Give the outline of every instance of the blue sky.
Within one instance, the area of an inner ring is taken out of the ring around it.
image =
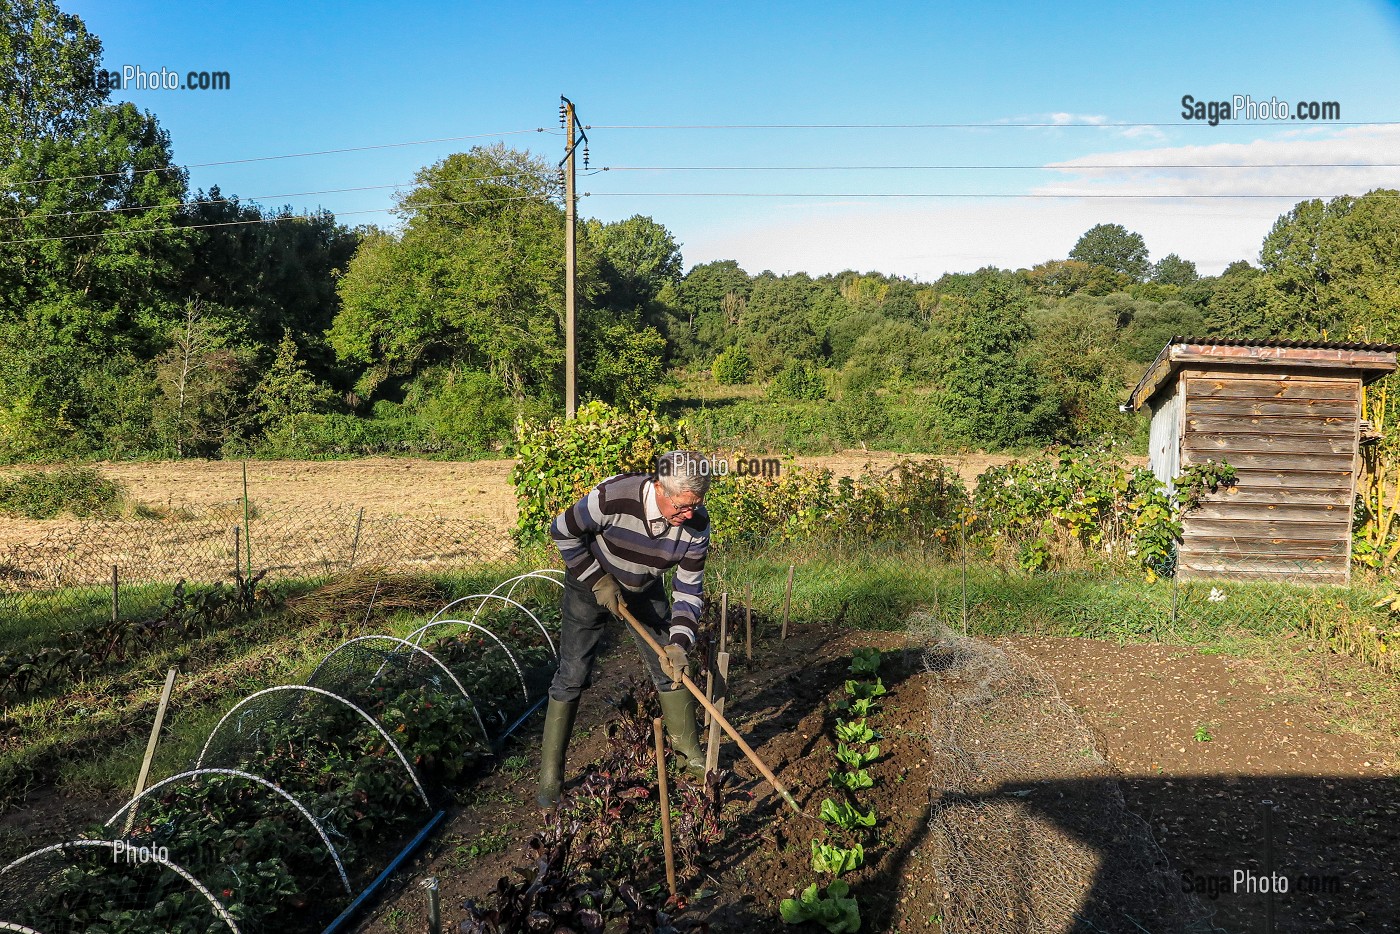
[[[1346,122],[1400,122],[1400,4],[1379,2],[1145,5],[1117,3],[1004,4],[745,4],[260,2],[174,4],[149,0],[59,0],[103,40],[106,68],[230,71],[230,91],[127,90],[116,94],[156,113],[172,138],[176,160],[189,164],[521,130],[504,141],[558,159],[557,106],[561,92],[574,100],[590,130],[592,165],[612,168],[582,180],[580,213],[610,221],[641,212],[665,224],[681,243],[687,265],[731,257],[751,272],[877,270],[927,279],[991,263],[1012,268],[1063,256],[1094,222],[1118,222],[1144,234],[1154,259],[1174,251],[1213,273],[1234,259],[1253,259],[1273,220],[1302,195],[1331,196],[1399,185],[1400,146],[1400,126],[1347,126],[1285,121],[1207,125],[1183,120],[1181,98],[1336,101]],[[392,224],[393,185],[411,182],[416,170],[475,140],[191,168],[191,185],[296,208],[328,208],[350,223]],[[820,129],[621,129],[632,125],[995,123],[974,128]],[[775,167],[756,171],[679,171],[682,166]],[[1173,166],[1149,171],[1082,167],[1143,163]],[[1298,162],[1345,163],[1341,168],[1260,168]],[[973,169],[873,167],[957,165]],[[1184,196],[1282,195],[1247,199]],[[1170,196],[1084,198],[1082,194]]]

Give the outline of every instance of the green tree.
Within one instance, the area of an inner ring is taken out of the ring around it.
[[[624,220],[606,224],[593,220],[588,223],[589,235],[597,241],[600,257],[600,274],[608,293],[599,298],[619,310],[644,309],[650,303],[655,301],[667,284],[676,284],[681,279],[682,259],[679,247],[670,231],[650,217],[635,215]]]
[[[661,389],[668,384],[665,362],[665,339],[655,328],[641,325],[638,321],[619,321],[596,330],[588,345],[586,364],[583,368],[585,393],[593,398],[616,405],[651,407],[655,402]]]
[[[212,309],[192,301],[186,304],[182,321],[172,330],[170,347],[156,359],[158,395],[154,414],[156,429],[177,456],[207,456],[217,453],[224,444],[241,437],[248,427],[249,418],[242,401],[252,369],[253,352],[237,340],[236,326],[223,309]]]
[[[752,367],[747,351],[740,345],[737,344],[726,349],[714,359],[711,369],[712,375],[717,382],[723,385],[733,385],[747,383],[751,377]]]
[[[106,101],[108,93],[92,79],[101,62],[102,50],[100,39],[89,33],[80,17],[62,12],[52,0],[0,0],[0,163],[18,160],[22,146],[43,139],[56,140],[73,134],[85,115]]]
[[[103,105],[103,94],[84,90],[101,50],[76,17],[59,16],[51,3],[11,3],[0,6],[7,30],[0,51],[0,79],[7,83],[5,103],[16,123],[6,123],[0,179],[0,251],[0,340],[9,350],[0,381],[0,446],[15,456],[88,450],[110,436],[103,382],[91,376],[99,368],[111,376],[115,360],[147,361],[159,351],[170,325],[179,315],[176,282],[185,259],[185,234],[176,228],[185,189],[184,172],[171,163],[169,138],[152,117],[129,104]]]
[[[278,345],[275,357],[252,392],[255,420],[266,429],[297,415],[317,413],[329,409],[336,395],[329,387],[315,379],[302,360],[291,330],[286,329]]]
[[[1103,436],[1122,433],[1130,421],[1117,409],[1129,367],[1118,342],[1112,339],[1115,323],[1113,313],[1101,303],[1073,299],[1034,314],[1034,338],[1029,355],[1042,385],[1057,400],[1059,409],[1057,441],[1075,444],[1091,442]]]
[[[970,298],[965,317],[960,323],[956,361],[948,368],[938,403],[951,436],[988,448],[1003,448],[1043,441],[1054,431],[1057,403],[1044,393],[1034,369],[1023,354],[1031,336],[1025,297],[1004,283],[990,283]]]
[[[776,399],[808,401],[819,401],[826,396],[825,384],[820,373],[810,361],[794,360],[788,362],[777,375],[769,388],[769,396]]]
[[[790,360],[796,359],[816,362],[822,355],[822,341],[811,320],[810,303],[814,283],[804,272],[780,277],[765,272],[754,280],[743,328],[756,375],[763,379],[773,376]]]
[[[1323,245],[1323,229],[1330,217],[1349,209],[1352,199],[1340,198],[1328,203],[1315,199],[1301,202],[1276,221],[1261,248],[1265,326],[1277,337],[1318,340],[1327,329],[1336,330],[1340,323],[1328,307],[1325,292],[1332,275],[1329,265],[1329,257]]]
[[[695,265],[677,286],[673,321],[668,330],[679,357],[689,362],[701,361],[712,358],[732,342],[747,309],[751,278],[733,259]]]
[[[1170,253],[1151,266],[1151,281],[1158,284],[1185,287],[1197,281],[1199,277],[1195,264],[1191,261],[1181,258],[1178,254]]]
[[[1027,272],[1027,280],[1032,290],[1038,294],[1056,298],[1065,298],[1089,287],[1095,267],[1088,263],[1075,260],[1052,260],[1037,265]]]
[[[1141,235],[1129,231],[1120,224],[1099,224],[1091,228],[1081,236],[1069,254],[1069,259],[1096,265],[1127,276],[1133,281],[1142,281],[1148,273],[1148,250]]]
[[[436,362],[454,362],[493,374],[513,398],[542,393],[559,395],[563,354],[563,212],[555,202],[558,182],[552,167],[537,157],[498,145],[451,156],[418,173],[417,186],[401,200],[397,213],[405,220],[403,234],[374,233],[364,239],[338,286],[342,305],[328,336],[340,359],[366,368],[359,388],[364,396],[392,377],[406,377]],[[596,257],[580,250],[581,298],[588,300],[596,283]]]
[[[339,305],[335,280],[347,267],[363,232],[346,228],[327,212],[295,216],[286,208],[272,212],[223,194],[216,185],[206,194],[198,191],[191,199],[198,202],[184,210],[182,223],[190,225],[188,259],[178,287],[182,295],[243,310],[248,338],[271,351],[287,328],[299,336],[301,353],[311,371],[321,380],[339,376],[333,353],[321,337],[332,324]]]

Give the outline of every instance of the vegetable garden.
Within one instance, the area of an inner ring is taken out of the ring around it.
[[[454,787],[484,769],[495,749],[541,701],[554,665],[557,612],[550,593],[560,582],[558,571],[537,571],[507,580],[491,591],[451,602],[405,638],[388,635],[355,636],[328,652],[304,682],[256,690],[232,706],[214,725],[190,769],[157,782],[117,808],[106,823],[75,839],[36,849],[0,868],[0,930],[129,934],[335,930],[375,885],[376,876],[437,824]]]

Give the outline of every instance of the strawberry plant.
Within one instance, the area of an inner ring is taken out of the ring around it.
[[[814,882],[796,899],[784,899],[780,905],[780,913],[784,923],[795,924],[811,921],[819,924],[832,934],[852,934],[859,930],[861,923],[858,904],[854,898],[848,897],[849,887],[844,881],[837,879],[829,884],[824,893],[819,893],[819,884]]]

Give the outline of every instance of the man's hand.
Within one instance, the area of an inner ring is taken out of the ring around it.
[[[592,590],[596,600],[603,607],[620,617],[620,609],[623,605],[621,585],[612,574],[606,574],[593,584]]]
[[[670,642],[664,649],[668,671],[664,672],[672,678],[673,687],[679,687],[687,667],[688,661],[686,650],[683,646],[675,642]]]

